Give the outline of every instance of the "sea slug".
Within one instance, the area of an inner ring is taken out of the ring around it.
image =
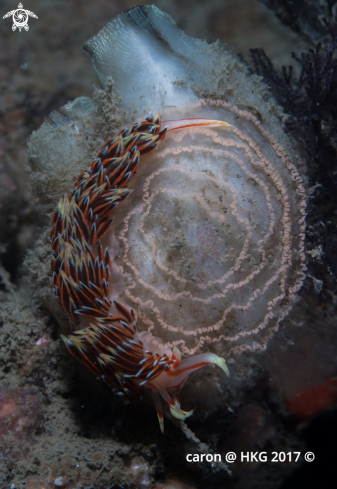
[[[128,186],[138,167],[140,158],[154,151],[168,132],[191,127],[228,126],[225,122],[202,119],[189,119],[181,121],[167,121],[162,129],[160,118],[150,113],[146,119],[120,131],[117,137],[108,140],[89,168],[80,174],[74,187],[70,194],[61,199],[53,214],[52,221],[51,240],[53,252],[52,269],[54,295],[74,324],[80,324],[82,316],[95,320],[86,329],[76,331],[70,338],[62,337],[69,351],[95,374],[97,379],[113,387],[113,391],[123,398],[132,398],[140,395],[145,387],[150,388],[156,407],[161,429],[164,432],[163,414],[159,394],[168,404],[173,416],[183,420],[193,413],[181,410],[178,394],[189,374],[209,364],[216,364],[229,375],[225,360],[212,353],[204,353],[181,361],[179,349],[160,348],[148,332],[138,333],[136,327],[136,316],[132,308],[130,310],[121,303],[109,298],[110,281],[115,280],[111,273],[112,264],[108,247],[104,251],[100,240],[107,234],[112,222],[111,213],[130,193]]]

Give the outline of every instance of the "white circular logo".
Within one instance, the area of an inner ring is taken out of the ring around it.
[[[11,16],[12,16],[13,20],[13,24],[12,29],[14,32],[17,28],[21,32],[22,27],[23,28],[27,31],[29,30],[28,21],[28,17],[30,16],[35,18],[38,19],[38,17],[32,12],[28,10],[23,9],[23,5],[19,2],[18,9],[8,12],[3,17],[3,18],[7,18]]]

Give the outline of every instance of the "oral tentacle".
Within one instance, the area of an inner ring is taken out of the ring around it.
[[[178,419],[183,420],[192,415],[194,411],[192,410],[188,412],[187,411],[183,411],[180,407],[180,403],[177,397],[176,396],[172,396],[168,393],[166,389],[160,389],[159,393],[167,403],[169,406],[170,411],[173,416]]]
[[[152,399],[153,399],[157,414],[161,431],[163,434],[164,432],[164,423],[163,412],[161,403],[159,395],[157,391],[151,390]]]
[[[188,375],[194,371],[199,369],[207,365],[212,364],[216,365],[222,369],[226,374],[229,378],[230,374],[228,368],[224,359],[212,353],[206,353],[194,356],[185,359],[181,361],[178,368],[170,370],[167,375],[171,375],[179,377],[181,375]]]

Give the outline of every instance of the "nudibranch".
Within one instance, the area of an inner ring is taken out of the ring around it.
[[[104,251],[100,241],[107,233],[113,221],[110,214],[130,193],[128,186],[138,167],[140,158],[154,151],[168,132],[193,127],[230,126],[226,122],[203,119],[174,120],[165,122],[162,129],[159,114],[155,118],[151,112],[144,120],[120,131],[116,137],[108,140],[89,168],[80,174],[72,191],[61,199],[52,216],[52,229],[50,235],[53,253],[52,268],[52,283],[54,295],[72,322],[80,325],[82,316],[95,321],[84,329],[78,330],[68,338],[62,337],[69,351],[95,374],[97,378],[113,388],[114,393],[124,398],[138,397],[146,386],[151,389],[162,432],[164,431],[163,414],[159,394],[168,404],[172,415],[179,419],[184,419],[193,413],[181,410],[178,395],[189,374],[209,364],[216,364],[229,375],[225,360],[212,353],[204,353],[181,361],[181,355],[178,348],[167,349],[160,353],[147,332],[137,333],[135,311],[109,297],[112,264],[108,247]]]
[[[81,97],[54,111],[29,141],[29,158],[33,183],[39,188],[40,212],[51,212],[62,195],[66,194],[53,217],[54,291],[77,329],[66,341],[67,347],[99,377],[105,379],[125,397],[131,397],[147,387],[152,390],[161,420],[160,396],[168,401],[172,412],[183,419],[187,414],[180,409],[177,395],[194,398],[200,415],[221,408],[231,395],[230,387],[251,377],[257,353],[266,350],[292,308],[305,277],[304,241],[305,237],[306,195],[301,169],[302,164],[283,128],[284,115],[261,83],[261,79],[248,73],[246,66],[217,44],[211,45],[185,35],[168,15],[153,6],[138,6],[117,16],[82,47],[92,60],[101,87],[93,98]],[[40,296],[62,323],[62,318],[53,298],[49,299],[46,280]],[[105,145],[89,169],[80,175],[73,188],[75,178],[117,129],[126,126],[120,134]],[[180,391],[188,373],[205,363],[216,363],[222,368],[202,369]],[[223,382],[224,359],[230,368],[231,382]],[[152,116],[142,120],[150,111],[160,114],[164,123]],[[225,121],[228,125],[209,122],[205,121]],[[132,353],[132,362],[124,352]]]

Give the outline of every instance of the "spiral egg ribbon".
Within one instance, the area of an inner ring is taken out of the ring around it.
[[[52,217],[52,229],[50,235],[53,253],[51,265],[53,293],[72,323],[79,324],[81,316],[94,319],[95,323],[84,329],[75,331],[69,338],[62,337],[70,353],[89,368],[99,380],[113,387],[113,391],[123,398],[132,398],[138,396],[147,384],[157,378],[164,372],[170,371],[170,377],[176,377],[177,385],[165,379],[149,386],[152,390],[158,391],[169,404],[172,414],[181,419],[191,414],[181,410],[177,394],[190,373],[209,363],[217,364],[228,374],[224,360],[212,354],[203,354],[180,364],[180,352],[174,352],[169,356],[165,353],[161,355],[147,347],[136,328],[136,314],[117,301],[109,301],[109,286],[112,265],[108,248],[104,250],[100,242],[111,226],[110,214],[132,192],[127,187],[138,166],[140,157],[152,152],[165,137],[167,132],[183,128],[203,125],[207,126],[230,125],[224,122],[201,119],[188,119],[180,121],[168,121],[162,130],[159,114],[154,117],[151,112],[144,120],[120,131],[116,137],[108,140],[89,168],[80,174],[72,192],[61,199]],[[157,393],[154,398],[162,432],[163,428],[162,411]],[[116,310],[115,315],[110,313],[111,306]],[[167,389],[173,390],[171,397]]]

